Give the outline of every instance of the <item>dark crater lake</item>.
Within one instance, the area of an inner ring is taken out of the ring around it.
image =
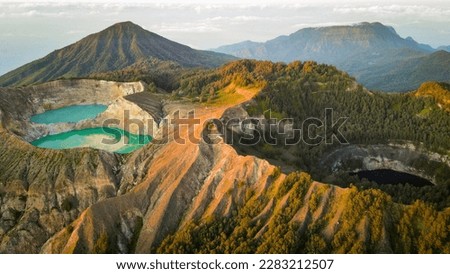
[[[351,173],[349,174],[353,176],[356,175],[360,180],[365,179],[375,182],[379,184],[408,184],[419,187],[428,186],[434,185],[428,180],[424,178],[414,175],[408,173],[400,172],[388,169],[379,169],[377,170],[365,170],[357,172]]]

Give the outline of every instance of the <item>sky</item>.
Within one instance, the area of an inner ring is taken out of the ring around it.
[[[434,47],[450,44],[450,0],[369,0],[365,1],[351,0],[250,0],[183,0],[127,1],[123,0],[109,1],[104,0],[34,1],[0,0],[0,75],[74,42],[92,33],[97,32],[117,22],[132,21],[148,30],[159,34],[167,38],[190,46],[197,49],[209,49],[246,40],[259,41],[266,41],[281,35],[287,35],[302,28],[337,25],[347,25],[363,22],[380,22],[394,27],[401,37],[411,36],[418,42],[429,44]]]

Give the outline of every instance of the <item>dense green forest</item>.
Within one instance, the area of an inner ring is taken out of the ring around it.
[[[293,173],[286,177],[280,187],[271,186],[261,194],[255,194],[247,185],[247,200],[233,210],[228,218],[212,218],[193,221],[176,233],[167,237],[155,251],[159,253],[323,253],[379,253],[383,252],[406,253],[450,253],[450,215],[448,211],[440,212],[431,206],[419,201],[409,206],[393,203],[391,197],[381,191],[372,189],[362,190],[351,188],[345,197],[335,194],[329,194],[331,186],[323,185],[318,187],[307,197],[308,190],[312,187],[312,179],[307,173]],[[268,204],[275,204],[272,214],[263,213]],[[304,209],[307,218],[301,218],[295,216]],[[324,214],[316,215],[324,208]],[[344,209],[339,215],[340,208]]]

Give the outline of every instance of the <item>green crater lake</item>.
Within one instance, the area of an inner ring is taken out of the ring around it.
[[[82,120],[95,118],[99,114],[106,110],[108,106],[99,104],[93,104],[89,105],[74,105],[52,110],[50,110],[40,114],[34,115],[30,118],[31,122],[42,124],[64,123],[74,122],[78,122]]]
[[[96,128],[90,128],[78,130],[74,130],[62,133],[52,135],[48,135],[31,142],[32,145],[43,148],[56,149],[67,149],[81,147],[89,147],[122,154],[129,153],[140,148],[151,141],[151,136],[147,135],[139,135],[133,134],[118,128],[98,127]]]

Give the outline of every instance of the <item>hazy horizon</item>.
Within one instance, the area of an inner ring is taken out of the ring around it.
[[[92,33],[98,32],[117,22],[131,21],[148,30],[180,43],[199,49],[209,49],[246,40],[263,42],[281,35],[286,35],[307,27],[339,25],[349,25],[361,22],[380,22],[394,27],[399,35],[404,37],[410,36],[417,41],[436,47],[450,44],[450,2],[441,0],[423,1],[414,0],[372,1],[358,1],[354,0],[336,1],[329,0],[303,1],[284,0],[242,1],[233,0],[229,1],[220,0],[213,3],[204,0],[184,1],[177,0],[161,1],[105,1],[99,0],[85,1],[66,1],[62,3],[57,1],[0,1],[0,75],[31,61],[40,58],[53,51],[71,44]]]

